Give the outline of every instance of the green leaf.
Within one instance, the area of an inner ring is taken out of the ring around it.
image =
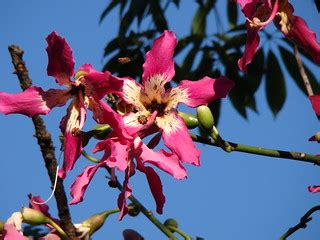
[[[237,26],[238,10],[238,5],[237,3],[232,1],[228,1],[227,6],[227,12],[229,24],[229,26],[231,29],[236,27]]]
[[[303,80],[300,74],[299,70],[298,65],[292,52],[281,46],[279,46],[280,54],[288,72],[297,85],[305,94],[306,95],[308,95],[304,85]],[[308,67],[304,65],[306,73],[309,79],[312,89],[316,92],[320,91],[319,90],[319,85],[314,74],[310,71]]]
[[[276,57],[274,53],[270,50],[268,54],[267,62],[266,83],[266,91],[267,101],[270,108],[274,115],[275,116],[276,116],[283,106],[286,98],[286,90],[284,78],[281,68]]]
[[[198,1],[199,7],[196,13],[193,18],[192,24],[192,28],[191,30],[192,34],[202,36],[206,36],[206,19],[209,12],[214,8],[216,1],[217,0],[207,0],[206,3],[203,3],[203,1]]]
[[[101,23],[108,13],[119,4],[122,2],[119,0],[113,0],[108,6],[102,13],[100,17],[99,23]]]
[[[168,29],[167,21],[164,14],[164,10],[162,9],[158,0],[151,0],[150,3],[150,9],[152,17],[156,27],[159,32],[163,32],[164,30]]]

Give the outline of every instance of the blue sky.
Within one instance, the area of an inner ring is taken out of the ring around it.
[[[202,153],[201,167],[187,166],[189,175],[187,180],[178,181],[163,173],[159,172],[162,179],[167,200],[161,220],[172,217],[177,219],[182,230],[194,237],[200,236],[206,239],[239,240],[257,239],[264,240],[277,239],[290,227],[296,224],[302,215],[313,206],[319,204],[320,195],[307,193],[306,187],[311,184],[320,184],[320,172],[318,167],[300,162],[236,153],[228,154],[217,148],[197,144]],[[34,84],[45,89],[57,87],[53,79],[46,75],[47,58],[45,37],[54,30],[66,38],[73,50],[77,68],[84,63],[90,63],[98,69],[102,69],[103,63],[102,54],[105,43],[116,35],[118,24],[117,12],[113,12],[102,24],[98,24],[99,16],[105,7],[106,1],[63,0],[51,1],[28,1],[8,0],[1,3],[3,11],[0,17],[0,72],[0,91],[13,92],[20,91],[17,77],[12,74],[13,69],[7,46],[15,43],[25,50],[25,60]],[[228,99],[223,100],[223,108],[219,128],[222,136],[231,141],[264,147],[312,153],[319,153],[319,146],[306,140],[319,129],[319,124],[311,108],[308,100],[292,81],[287,81],[287,100],[283,109],[275,119],[266,104],[264,84],[261,85],[257,93],[257,103],[259,114],[249,112],[247,121],[240,117],[232,107]],[[1,149],[0,168],[0,219],[4,220],[27,203],[27,194],[41,195],[45,199],[51,192],[49,180],[36,141],[31,120],[21,115],[0,116]],[[74,222],[80,222],[91,214],[116,207],[117,190],[106,188],[105,172],[99,170],[90,185],[82,203],[70,207]],[[164,235],[145,219],[142,214],[135,218],[125,217],[123,221],[117,221],[117,216],[110,217],[101,231],[94,235],[93,239],[121,239],[121,233],[126,227],[135,229],[148,239],[165,239]],[[171,8],[168,13],[168,17],[173,19],[171,29],[180,37],[188,30],[187,17],[189,11],[193,12],[194,4],[190,2],[181,4],[182,11]],[[151,210],[155,210],[155,206],[144,176],[138,173],[131,180],[134,195],[139,199]],[[297,15],[304,17],[319,36],[319,17],[311,0],[300,2],[292,1],[295,7]],[[56,148],[59,156],[58,124],[66,109],[61,108],[44,117],[48,128],[52,133]],[[306,230],[301,230],[290,239],[317,239],[320,235],[320,215],[316,214]],[[73,180],[89,162],[82,158],[65,182],[67,192]],[[49,204],[53,215],[56,214],[55,203],[52,199]],[[315,76],[319,76],[319,68],[314,67]]]

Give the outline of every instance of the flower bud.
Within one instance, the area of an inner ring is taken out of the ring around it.
[[[203,129],[207,131],[211,131],[213,126],[214,126],[214,120],[213,116],[209,107],[205,106],[201,106],[197,108],[197,116],[199,123],[199,124]]]
[[[22,218],[23,222],[32,225],[37,225],[46,224],[50,223],[50,219],[41,212],[37,210],[25,207],[24,206],[21,210]]]
[[[77,72],[76,72],[74,76],[75,79],[77,79],[83,76],[87,75],[87,72],[81,70]]]
[[[178,224],[176,220],[172,218],[167,219],[164,223],[164,225],[167,227],[171,227],[169,226],[176,228],[178,228]]]
[[[178,112],[178,115],[183,118],[184,122],[185,122],[187,127],[190,129],[197,127],[199,123],[198,124],[198,119],[192,114],[185,113],[183,112]]]
[[[128,215],[132,217],[133,217],[137,216],[140,212],[140,210],[135,204],[131,203],[130,205],[129,203],[128,210]]]
[[[4,228],[4,222],[2,221],[0,221],[0,233],[2,233]]]
[[[94,132],[94,138],[98,139],[99,140],[104,140],[107,136],[112,130],[110,126],[106,124],[102,125],[101,124],[97,124],[93,129],[92,131]]]
[[[110,214],[114,213],[114,211],[112,210],[110,211],[106,211],[99,213],[93,215],[88,218],[81,223],[82,226],[90,228],[89,235],[91,235],[95,232],[100,228],[102,227],[105,221]]]

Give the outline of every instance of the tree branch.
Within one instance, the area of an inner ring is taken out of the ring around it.
[[[43,119],[39,115],[35,115],[32,119],[35,129],[36,134],[35,134],[42,153],[51,183],[53,185],[55,181],[55,178],[57,166],[57,161],[55,156],[53,143],[51,138],[51,134],[47,131]],[[66,233],[71,239],[76,239],[76,233],[74,227],[72,223],[66,195],[63,184],[63,179],[58,178],[56,189],[54,193],[56,201],[59,216],[61,221],[61,225],[63,229]],[[25,90],[31,86],[32,86],[32,81],[29,77],[28,71],[25,64],[23,60],[23,50],[18,47],[14,45],[10,45],[8,49],[10,53],[15,70],[15,73],[18,77],[22,90]]]
[[[315,164],[320,166],[320,156],[309,154],[308,154],[301,152],[291,152],[287,151],[270,149],[266,148],[252,146],[241,144],[230,142],[223,140],[226,143],[231,146],[229,152],[237,151],[238,152],[242,152],[259,155],[271,157],[288,159],[293,160],[306,162]],[[193,141],[206,144],[209,145],[220,147],[221,146],[214,142],[214,140],[203,137],[197,135],[191,134]]]
[[[289,228],[287,232],[280,237],[279,240],[286,240],[287,238],[288,237],[294,233],[298,230],[302,228],[306,228],[307,227],[307,223],[312,220],[312,217],[310,217],[313,213],[320,210],[320,205],[319,205],[312,208],[306,213],[304,214],[302,218],[301,218],[299,223],[293,227]]]
[[[303,80],[303,82],[305,86],[308,96],[310,96],[314,95],[313,90],[308,77],[305,71],[305,69],[302,62],[297,45],[295,45],[294,48],[294,54],[299,70],[301,76]]]

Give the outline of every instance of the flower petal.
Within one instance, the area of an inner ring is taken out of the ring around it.
[[[127,170],[126,169],[128,165],[128,159],[130,151],[130,142],[126,141],[117,141],[113,139],[108,139],[107,142],[106,146],[111,152],[107,159],[102,158],[102,160],[106,161],[107,165],[112,168],[116,168],[121,171]]]
[[[180,82],[179,86],[177,88],[187,92],[187,99],[183,102],[187,105],[191,107],[197,107],[201,105],[206,105],[214,100],[222,98],[226,96],[234,85],[234,82],[223,76],[215,79],[209,77],[205,77],[197,81],[191,81],[185,80]]]
[[[166,30],[162,35],[155,40],[151,49],[146,55],[146,60],[143,66],[143,76],[142,74],[143,83],[153,76],[158,75],[163,75],[167,82],[171,80],[175,74],[173,56],[175,48],[177,44],[177,40],[175,35],[173,32]]]
[[[132,194],[132,190],[129,184],[129,179],[131,175],[132,177],[131,170],[128,168],[127,167],[125,174],[125,179],[123,185],[123,189],[121,193],[120,193],[117,201],[118,205],[118,207],[121,211],[119,216],[118,217],[119,220],[123,220],[121,219],[127,214],[128,210],[128,208],[126,204],[126,199]],[[133,164],[130,165],[133,166]]]
[[[66,132],[64,135],[64,160],[62,169],[59,170],[59,177],[63,179],[66,177],[66,173],[72,170],[76,161],[77,161],[81,154],[82,150],[82,137],[80,136],[73,136],[71,132]]]
[[[6,224],[4,225],[3,234],[4,240],[28,240],[28,238],[24,236],[17,230],[13,224]]]
[[[49,113],[52,108],[56,106],[63,106],[70,96],[67,90],[51,89],[47,91],[41,90],[43,89],[39,87],[33,86],[20,93],[12,94],[0,92],[0,112],[7,114],[17,113],[26,115],[31,117],[37,114],[41,114],[45,115]]]
[[[181,179],[186,178],[187,174],[185,168],[181,165],[177,156],[171,153],[169,153],[162,149],[159,151],[154,151],[146,146],[141,140],[142,139],[137,138],[135,141],[135,155],[137,159],[143,163],[149,163],[154,165],[155,166],[168,173],[177,179]]]
[[[187,128],[184,122],[181,117],[175,114],[171,114],[166,116],[167,125],[158,123],[158,125],[162,130],[162,136],[165,144],[173,153],[177,155],[182,162],[186,162],[197,166],[201,165],[199,160],[200,156],[200,151],[197,149],[190,136]],[[179,140],[177,143],[177,138]]]
[[[312,95],[314,96],[309,96],[310,102],[311,100],[312,107],[317,115],[320,116],[320,95]]]
[[[301,18],[293,15],[294,10],[291,4],[287,3],[278,11],[281,11],[277,16],[274,22],[277,27],[285,36],[285,37],[289,39],[305,50],[309,55],[311,55],[315,63],[320,64],[320,45],[317,41],[315,33],[309,29],[305,21]]]
[[[153,196],[156,202],[157,208],[157,213],[162,214],[163,212],[163,208],[165,201],[165,197],[163,193],[163,189],[162,185],[161,180],[155,171],[155,170],[150,167],[145,167],[145,173],[147,177],[148,182]]]
[[[320,186],[309,186],[308,189],[308,191],[312,193],[316,193],[320,192]]]
[[[111,75],[111,73],[107,71],[103,72],[100,72],[96,70],[89,64],[85,64],[80,67],[80,71],[84,71],[88,73],[84,77],[80,78],[80,80],[85,86],[85,93],[87,96],[91,96],[99,100],[103,98],[107,93],[121,93],[121,92],[123,85],[123,79]]]
[[[48,46],[46,49],[48,56],[48,61],[47,72],[49,76],[55,77],[56,81],[59,85],[70,85],[71,81],[70,82],[70,78],[74,73],[74,64],[75,64],[72,53],[72,50],[64,38],[59,36],[56,32],[52,32],[52,33],[48,35],[46,39]]]
[[[131,139],[132,137],[131,133],[128,131],[124,124],[122,116],[114,111],[109,105],[104,102],[100,100],[101,101],[90,101],[89,105],[89,109],[93,112],[93,118],[100,124],[108,124],[112,127],[113,131],[114,134],[120,137],[121,136],[122,138]]]
[[[99,167],[106,163],[101,162],[101,163],[95,165],[87,166],[80,175],[77,176],[76,179],[71,186],[71,190],[70,193],[72,197],[72,200],[68,203],[71,204],[76,204],[83,201],[83,197],[88,186],[94,175]]]
[[[247,65],[251,63],[259,45],[260,39],[258,32],[260,29],[250,27],[248,21],[247,24],[247,36],[244,53],[242,57],[238,60],[238,66],[241,71],[246,71],[247,69]]]

